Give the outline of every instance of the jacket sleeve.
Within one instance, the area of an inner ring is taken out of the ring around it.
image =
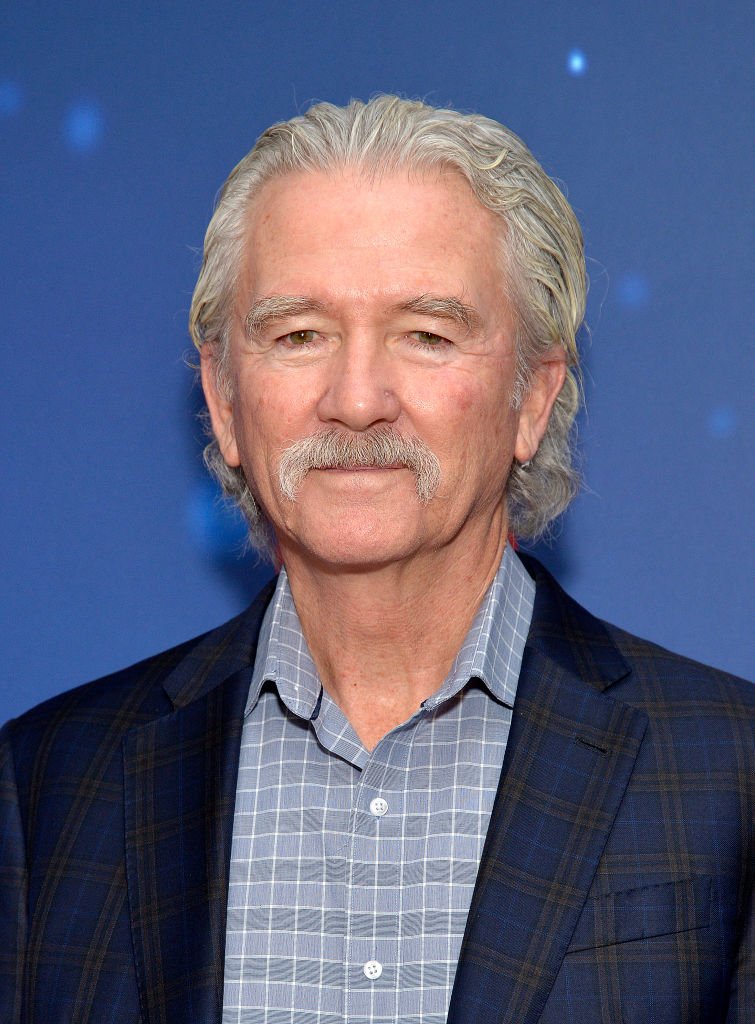
[[[26,944],[27,878],[24,838],[16,784],[13,756],[7,724],[0,732],[0,1020],[9,1024],[17,1024],[21,1017],[24,953]]]

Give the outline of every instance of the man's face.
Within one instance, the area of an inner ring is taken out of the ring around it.
[[[518,410],[513,408],[515,322],[501,269],[501,227],[460,177],[450,172],[396,173],[371,181],[353,169],[337,173],[293,173],[267,184],[249,210],[245,249],[232,323],[230,360],[231,402],[217,393],[209,350],[203,353],[203,380],[217,438],[228,465],[242,466],[250,486],[275,528],[284,561],[293,556],[334,565],[369,566],[407,561],[418,554],[451,545],[470,554],[506,533],[504,489],[513,458],[531,459],[544,430],[551,405],[563,379],[563,362],[558,352],[536,373],[535,384]],[[441,471],[439,486],[428,502],[419,499],[414,472],[402,466],[309,470],[292,500],[280,490],[279,466],[282,453],[294,442],[330,430],[351,438],[385,430],[423,442],[436,455]]]

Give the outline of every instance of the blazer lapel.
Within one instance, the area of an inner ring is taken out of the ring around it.
[[[221,1016],[228,876],[241,732],[259,628],[272,588],[267,588],[246,614],[200,642],[165,682],[165,688],[174,703],[175,711],[130,732],[124,742],[127,877],[137,973],[143,1015],[147,1024],[219,1024]]]
[[[448,1016],[448,1024],[534,1024],[540,1017],[583,906],[636,759],[647,723],[646,716],[600,692],[630,672],[601,623],[573,603],[538,566],[536,609],[521,671],[507,751],[471,906]]]

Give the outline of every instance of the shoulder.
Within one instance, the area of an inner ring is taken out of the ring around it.
[[[751,719],[755,708],[755,687],[751,682],[668,650],[657,644],[632,634],[593,615],[567,594],[541,564],[531,557],[523,556],[524,564],[536,583],[536,599],[529,639],[530,643],[600,689],[607,689],[611,696],[649,711],[654,708],[660,713],[669,712],[672,704],[679,714],[686,709],[695,709],[702,713],[704,704],[708,715],[728,709],[736,715]]]
[[[668,650],[607,623],[607,632],[631,668],[631,673],[610,688],[609,695],[644,712],[648,719],[648,737],[656,766],[666,771],[670,786],[673,774],[686,772],[704,781],[703,786],[711,795],[714,789],[722,801],[724,790],[742,794],[749,790],[755,770],[755,684]],[[734,821],[738,804],[736,800],[731,810]]]
[[[170,713],[186,693],[186,702],[238,667],[253,660],[259,624],[273,589],[268,584],[245,611],[217,628],[113,673],[57,695],[5,724],[0,732],[0,740],[6,752],[10,751],[18,773],[44,762],[55,763],[63,759],[67,763],[84,762],[106,748],[119,748],[122,737],[133,728]]]
[[[751,711],[755,710],[755,686],[752,682],[669,650],[657,644],[634,635],[610,623],[604,623],[607,633],[631,667],[634,675],[643,681],[646,691],[676,694],[679,699],[686,700],[703,697],[716,701],[729,701]]]

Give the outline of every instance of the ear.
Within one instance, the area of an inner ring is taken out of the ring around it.
[[[553,406],[563,386],[566,374],[566,354],[560,346],[553,346],[540,361],[533,373],[529,390],[525,395],[521,406],[514,455],[518,462],[525,463],[533,458],[545,433]]]
[[[225,462],[232,467],[238,467],[240,463],[234,428],[233,405],[218,387],[216,350],[212,343],[205,343],[200,350],[200,365],[202,385],[214,434]]]

